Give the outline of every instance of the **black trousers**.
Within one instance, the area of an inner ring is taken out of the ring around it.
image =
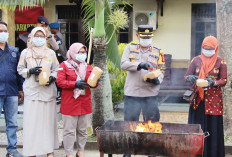
[[[190,106],[189,111],[189,116],[188,123],[191,124],[200,124],[203,131],[206,132],[208,131],[210,135],[211,136],[206,137],[204,143],[204,150],[203,157],[225,157],[224,139],[223,122],[223,116],[221,115],[206,115],[205,112],[205,105],[204,101],[201,101],[197,109],[195,111],[192,106]]]
[[[124,120],[127,121],[139,121],[139,116],[142,109],[143,117],[144,121],[147,121],[152,120],[152,122],[155,122],[160,120],[160,115],[158,105],[158,98],[157,96],[147,97],[140,97],[124,96]],[[123,157],[127,157],[131,155],[123,155]],[[156,157],[154,156],[147,156],[150,157]]]
[[[147,97],[140,97],[124,96],[124,120],[127,121],[139,121],[139,116],[142,110],[144,122],[145,121],[153,120],[151,121],[154,122],[159,121],[160,117],[160,115],[158,105],[158,98],[157,96]]]

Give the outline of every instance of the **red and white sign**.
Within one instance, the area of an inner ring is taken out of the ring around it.
[[[36,26],[37,21],[37,17],[40,16],[44,16],[44,8],[40,7],[32,7],[25,9],[20,9],[17,7],[15,11],[15,31],[19,32],[20,34],[25,33],[28,27],[32,26]]]

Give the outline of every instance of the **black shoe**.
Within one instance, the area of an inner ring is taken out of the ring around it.
[[[157,157],[155,156],[147,156],[150,157]]]
[[[131,157],[131,155],[125,154],[124,153],[123,157]]]

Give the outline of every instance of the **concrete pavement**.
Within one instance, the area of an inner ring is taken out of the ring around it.
[[[100,157],[100,154],[98,150],[85,150],[85,157]],[[53,156],[58,157],[65,157],[65,154],[63,149],[58,149],[60,150],[55,150],[54,154],[55,152],[55,155]],[[6,152],[5,148],[0,148],[0,157],[4,157],[6,153]],[[122,157],[122,155],[118,154],[120,155],[113,155],[113,157]],[[132,157],[143,157],[145,156],[138,155],[134,156],[133,154]],[[17,150],[21,153],[22,152],[22,148],[20,148]],[[46,157],[46,155],[41,155],[43,156],[36,156],[39,157]],[[104,157],[108,157],[107,153],[106,155],[105,153]]]

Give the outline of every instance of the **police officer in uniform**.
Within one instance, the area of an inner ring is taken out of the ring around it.
[[[53,34],[56,41],[59,46],[59,48],[56,52],[57,58],[60,64],[65,60],[66,60],[66,55],[67,51],[64,40],[63,35],[59,32],[60,24],[56,22],[52,23],[50,23],[49,26],[52,34]]]
[[[165,63],[163,51],[153,46],[152,47],[153,27],[149,25],[139,25],[138,28],[137,37],[139,40],[139,44],[129,44],[124,50],[121,62],[121,67],[123,70],[127,70],[127,76],[124,88],[124,121],[139,121],[139,116],[142,109],[143,117],[144,121],[152,120],[152,122],[159,121],[160,117],[158,106],[158,100],[157,96],[159,92],[161,83],[163,79],[164,75]],[[161,69],[162,73],[158,78],[152,79],[147,79],[145,83],[144,76],[153,70],[157,69]],[[123,155],[123,157],[129,157],[132,155]]]
[[[60,64],[64,61],[66,60],[66,55],[67,51],[64,40],[63,35],[59,32],[60,24],[56,22],[52,23],[49,24],[49,25],[52,35],[54,35],[54,37],[56,41],[59,46],[59,48],[56,52],[56,55],[58,60]],[[60,102],[61,96],[62,88],[61,88],[57,86],[57,100],[59,100]]]

